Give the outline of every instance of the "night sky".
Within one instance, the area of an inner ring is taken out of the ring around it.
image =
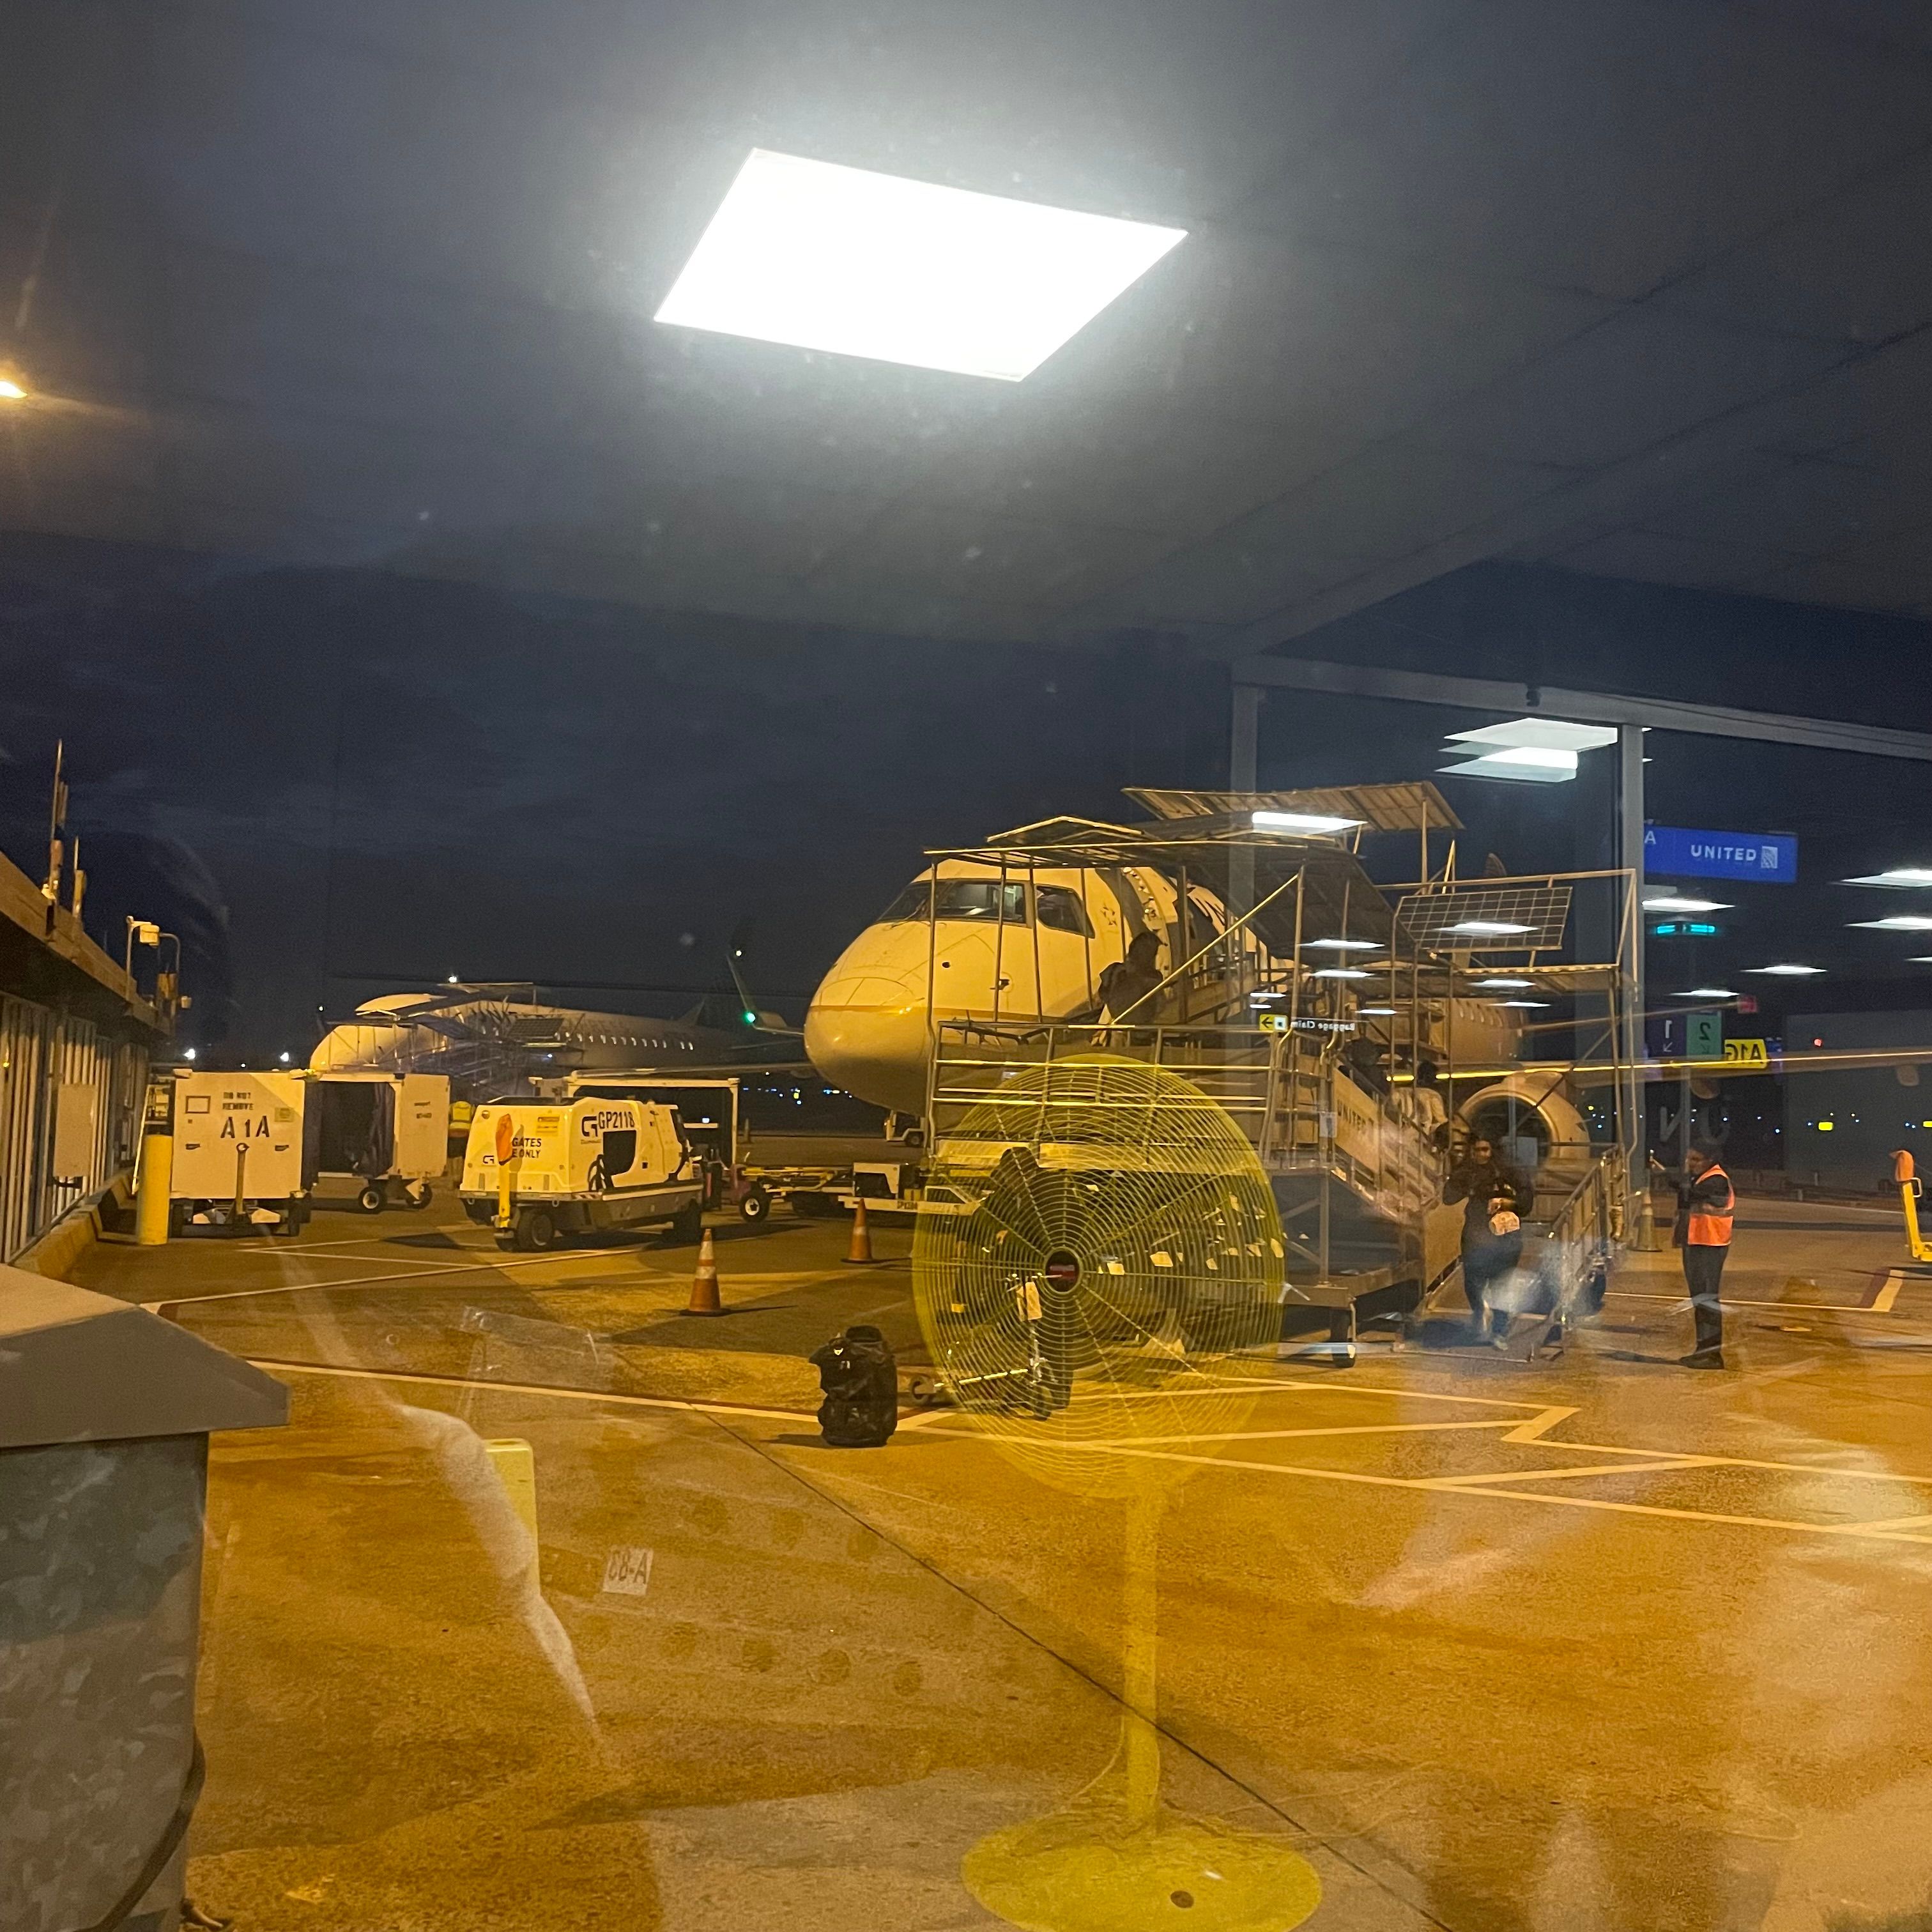
[[[1123,784],[1225,783],[1226,674],[1154,638],[1077,650],[924,641],[518,596],[368,570],[266,570],[171,553],[14,537],[0,547],[0,827],[8,854],[37,874],[52,740],[64,735],[90,887],[88,924],[118,956],[124,914],[162,916],[188,940],[194,1035],[242,1058],[308,1049],[317,1022],[378,992],[448,975],[575,984],[570,1003],[674,1011],[720,983],[726,945],[738,937],[757,992],[794,1013],[839,949],[920,866],[922,852],[1058,812],[1129,816]],[[1910,624],[1488,566],[1447,579],[1304,640],[1306,655],[1665,693],[1720,703],[1932,724]],[[1837,886],[1844,873],[1932,857],[1932,768],[1660,735],[1652,744],[1652,816],[1716,829],[1794,830],[1803,840],[1801,886],[1713,892],[1740,902],[1723,940],[1695,959],[1652,948],[1657,985],[1795,956],[1833,967],[1802,1004],[1922,1005],[1931,969],[1902,963],[1922,945],[1844,929],[1846,920],[1901,910],[1904,899]],[[1443,734],[1483,718],[1278,692],[1264,714],[1262,782],[1282,786],[1431,776]],[[1612,756],[1592,754],[1574,785],[1444,784],[1470,826],[1459,856],[1466,873],[1493,850],[1514,870],[1608,864]],[[1406,876],[1406,841],[1371,854],[1383,877]]]

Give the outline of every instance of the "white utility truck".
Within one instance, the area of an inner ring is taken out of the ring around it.
[[[221,1228],[236,1233],[260,1228],[292,1237],[308,1214],[302,1170],[304,1077],[297,1073],[183,1071],[176,1072],[173,1082],[173,1144],[170,1186],[170,1216],[172,1228]]]
[[[669,1222],[679,1240],[695,1241],[701,1232],[705,1180],[703,1161],[673,1107],[628,1099],[595,1096],[548,1101],[498,1101],[476,1108],[466,1149],[460,1191],[467,1217],[496,1229],[501,1244],[527,1250],[548,1250],[567,1235]]]
[[[360,1072],[307,1074],[304,1137],[304,1183],[317,1198],[352,1196],[364,1212],[376,1213],[392,1203],[397,1190],[408,1207],[419,1209],[429,1204],[432,1182],[442,1176],[447,1164],[450,1108],[449,1080],[445,1076]]]

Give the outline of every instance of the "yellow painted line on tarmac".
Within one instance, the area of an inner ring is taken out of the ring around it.
[[[539,1266],[567,1264],[572,1258],[547,1254],[454,1264],[424,1264],[407,1276],[388,1274],[302,1282],[219,1292],[210,1294],[169,1297],[138,1304],[145,1310],[153,1313],[169,1307],[199,1306],[211,1302],[321,1290],[329,1292],[350,1287],[392,1283],[431,1274],[445,1276]],[[587,1255],[577,1258],[602,1262],[608,1258],[602,1255]]]
[[[554,1385],[514,1383],[473,1377],[385,1371],[284,1361],[272,1358],[250,1358],[251,1364],[271,1373],[293,1373],[331,1378],[449,1388],[704,1414],[734,1414],[788,1421],[815,1420],[815,1412],[784,1410],[676,1398],[653,1397]]]
[[[1904,1270],[1893,1270],[1888,1272],[1884,1283],[1870,1305],[1872,1310],[1877,1312],[1889,1312],[1894,1306],[1900,1292],[1908,1277]]]
[[[1569,1479],[1572,1478],[1652,1473],[1662,1471],[1720,1466],[1723,1459],[1693,1455],[1654,1460],[1520,1471],[1496,1472],[1427,1479],[1434,1487],[1448,1487]]]
[[[1877,1304],[1824,1304],[1798,1300],[1757,1300],[1740,1298],[1725,1292],[1720,1298],[1724,1306],[1774,1310],[1786,1312],[1839,1312],[1858,1313],[1885,1312]],[[1690,1305],[1688,1294],[1661,1294],[1631,1290],[1612,1289],[1606,1291],[1606,1298],[1634,1298],[1669,1303],[1688,1310]]]
[[[1430,1434],[1511,1429],[1508,1420],[1489,1420],[1337,1426],[1198,1435],[1090,1439],[1080,1444],[1082,1448],[1105,1448],[1196,1442],[1246,1442],[1302,1438],[1423,1433]]]
[[[1551,1427],[1579,1412],[1575,1406],[1556,1406],[1546,1408],[1500,1439],[1508,1443],[1519,1444],[1539,1441]]]
[[[1791,1533],[1856,1538],[1932,1547],[1932,1527],[1923,1534],[1865,1523],[1823,1524],[1791,1520],[1654,1506],[1496,1486],[1481,1487],[1450,1478],[1412,1478],[1207,1456],[1188,1456],[1168,1450],[1114,1449],[1105,1453],[1141,1459],[1175,1462],[1204,1467],[1456,1496],[1499,1498],[1531,1504],[1578,1508],[1666,1520],[1779,1530]],[[1492,1484],[1508,1481],[1506,1474],[1490,1478]]]

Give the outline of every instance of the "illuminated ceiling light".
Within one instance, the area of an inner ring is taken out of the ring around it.
[[[1674,997],[1682,998],[1731,999],[1739,997],[1733,990],[1706,987],[1699,987],[1678,992]]]
[[[1309,836],[1337,833],[1365,825],[1365,820],[1338,816],[1287,812],[1258,810],[1251,814],[1251,827],[1256,831]]]
[[[748,156],[655,317],[660,322],[890,362],[1013,381],[1024,378],[1184,238],[1186,231],[998,196],[755,148]]]
[[[1568,782],[1574,779],[1577,772],[1576,754],[1573,752],[1550,748],[1524,746],[1490,752],[1466,763],[1442,766],[1438,770],[1446,775],[1544,783]]]
[[[1811,976],[1822,974],[1826,970],[1808,964],[1790,963],[1778,963],[1761,968],[1746,969],[1756,974],[1785,976]]]
[[[1518,935],[1528,934],[1533,929],[1528,925],[1477,918],[1472,918],[1450,925],[1442,929],[1447,933],[1476,935]]]
[[[1316,970],[1310,976],[1318,980],[1359,980],[1376,976],[1364,969],[1348,968],[1332,968]]]
[[[1305,941],[1305,946],[1310,948],[1340,951],[1381,951],[1381,943],[1366,939],[1334,938],[1317,939]]]
[[[1468,762],[1439,768],[1448,775],[1546,783],[1568,782],[1577,776],[1577,753],[1613,744],[1618,736],[1616,728],[1586,725],[1556,718],[1526,718],[1450,735],[1444,749]]]
[[[1537,748],[1574,752],[1608,746],[1616,742],[1618,734],[1616,727],[1585,725],[1556,718],[1524,718],[1474,730],[1447,734],[1450,744],[1471,744],[1506,748]]]
[[[0,399],[8,400],[20,400],[26,399],[27,394],[26,388],[16,380],[10,377],[0,376]]]
[[[1393,1006],[1363,1006],[1358,1008],[1358,1013],[1364,1016],[1394,1016],[1398,1010]]]
[[[1490,990],[1510,990],[1528,988],[1535,983],[1529,979],[1508,976],[1492,976],[1475,981],[1474,984],[1478,988]]]
[[[1891,868],[1878,874],[1853,878],[1844,881],[1847,884],[1902,888],[1932,886],[1932,868],[1904,866]]]
[[[1851,927],[1858,928],[1904,931],[1932,931],[1932,916],[1917,915],[1894,915],[1876,920],[1849,922]]]
[[[1672,894],[1645,898],[1642,902],[1643,910],[1682,914],[1702,913],[1732,908],[1731,902],[1720,902]]]
[[[1550,1003],[1543,1001],[1526,1000],[1508,1000],[1493,1003],[1502,1008],[1522,1010],[1539,1010],[1546,1008]]]

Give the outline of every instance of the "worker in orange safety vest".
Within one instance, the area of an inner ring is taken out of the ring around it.
[[[1701,1369],[1723,1369],[1720,1280],[1732,1238],[1736,1199],[1733,1186],[1712,1148],[1694,1146],[1687,1152],[1672,1238],[1682,1252],[1682,1264],[1695,1321],[1696,1345],[1692,1352],[1679,1358],[1682,1366]]]

